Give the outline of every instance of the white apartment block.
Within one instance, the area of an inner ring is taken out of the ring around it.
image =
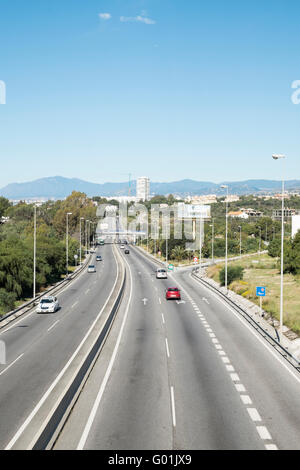
[[[147,177],[139,177],[137,180],[136,193],[136,197],[137,201],[143,200],[141,201],[146,201],[150,199],[150,179]]]

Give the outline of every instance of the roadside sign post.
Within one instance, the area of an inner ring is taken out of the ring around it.
[[[266,295],[266,287],[258,286],[256,288],[256,297],[257,295],[260,299],[260,306],[261,316],[263,316],[262,307],[262,300]]]
[[[174,265],[173,264],[169,264],[168,267],[168,271],[174,271]]]

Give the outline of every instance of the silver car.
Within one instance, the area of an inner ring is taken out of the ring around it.
[[[36,310],[38,314],[39,313],[53,313],[59,310],[59,304],[57,298],[52,296],[48,296],[50,297],[45,297],[41,299],[38,306]]]
[[[157,268],[156,274],[156,278],[159,279],[165,279],[169,278],[167,276],[167,271],[165,269],[161,268],[159,268],[158,270]]]
[[[90,273],[96,273],[96,269],[95,265],[89,265],[87,269],[87,272]]]

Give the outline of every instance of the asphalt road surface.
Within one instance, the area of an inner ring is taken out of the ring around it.
[[[104,449],[108,450],[155,449],[300,449],[300,376],[247,323],[210,291],[191,278],[189,270],[179,271],[165,280],[157,280],[154,274],[157,266],[132,247],[129,255],[123,257],[127,260],[128,280],[123,303],[106,345],[67,423],[56,444],[56,449]],[[165,288],[175,286],[182,288],[182,302],[165,301]]]
[[[0,331],[0,340],[5,341],[7,353],[7,364],[0,367],[0,448],[5,448],[67,362],[74,352],[106,301],[109,294],[113,287],[117,273],[117,266],[110,244],[97,249],[93,257],[92,263],[96,265],[97,272],[89,274],[85,271],[57,296],[62,309],[53,314],[38,314],[34,312],[21,318]],[[96,263],[95,258],[97,253],[102,255],[104,261]]]

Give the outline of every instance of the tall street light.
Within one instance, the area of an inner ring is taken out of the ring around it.
[[[238,227],[240,231],[240,259],[242,255],[242,228],[243,227],[239,226]]]
[[[212,224],[210,226],[212,229],[212,253],[211,251],[212,257],[212,263],[214,263],[214,219],[212,219]]]
[[[281,284],[280,291],[280,325],[279,330],[280,340],[282,340],[283,320],[283,281],[284,251],[284,178],[282,178],[282,208],[281,229],[281,279],[280,286]],[[273,154],[272,157],[275,160],[285,159],[286,157],[285,155],[279,154]]]
[[[226,227],[225,246],[225,285],[226,293],[228,293],[227,279],[228,279],[227,273],[228,271],[228,204],[229,192],[228,185],[221,185],[221,188],[227,190],[227,196],[225,202],[226,202],[225,207],[226,205]]]
[[[82,220],[84,220],[84,217],[81,217],[80,220],[80,267],[82,263]]]
[[[87,229],[87,225],[89,221],[90,220],[86,220],[85,223],[85,241],[86,253],[86,257],[88,253],[88,244]]]
[[[33,298],[35,301],[36,295],[36,214],[36,203],[34,206],[34,252],[33,272]]]
[[[68,217],[73,214],[70,212],[69,211],[66,215],[66,274],[68,278],[68,264],[69,266],[68,257],[68,250],[69,246],[68,242],[69,234],[69,224]]]

